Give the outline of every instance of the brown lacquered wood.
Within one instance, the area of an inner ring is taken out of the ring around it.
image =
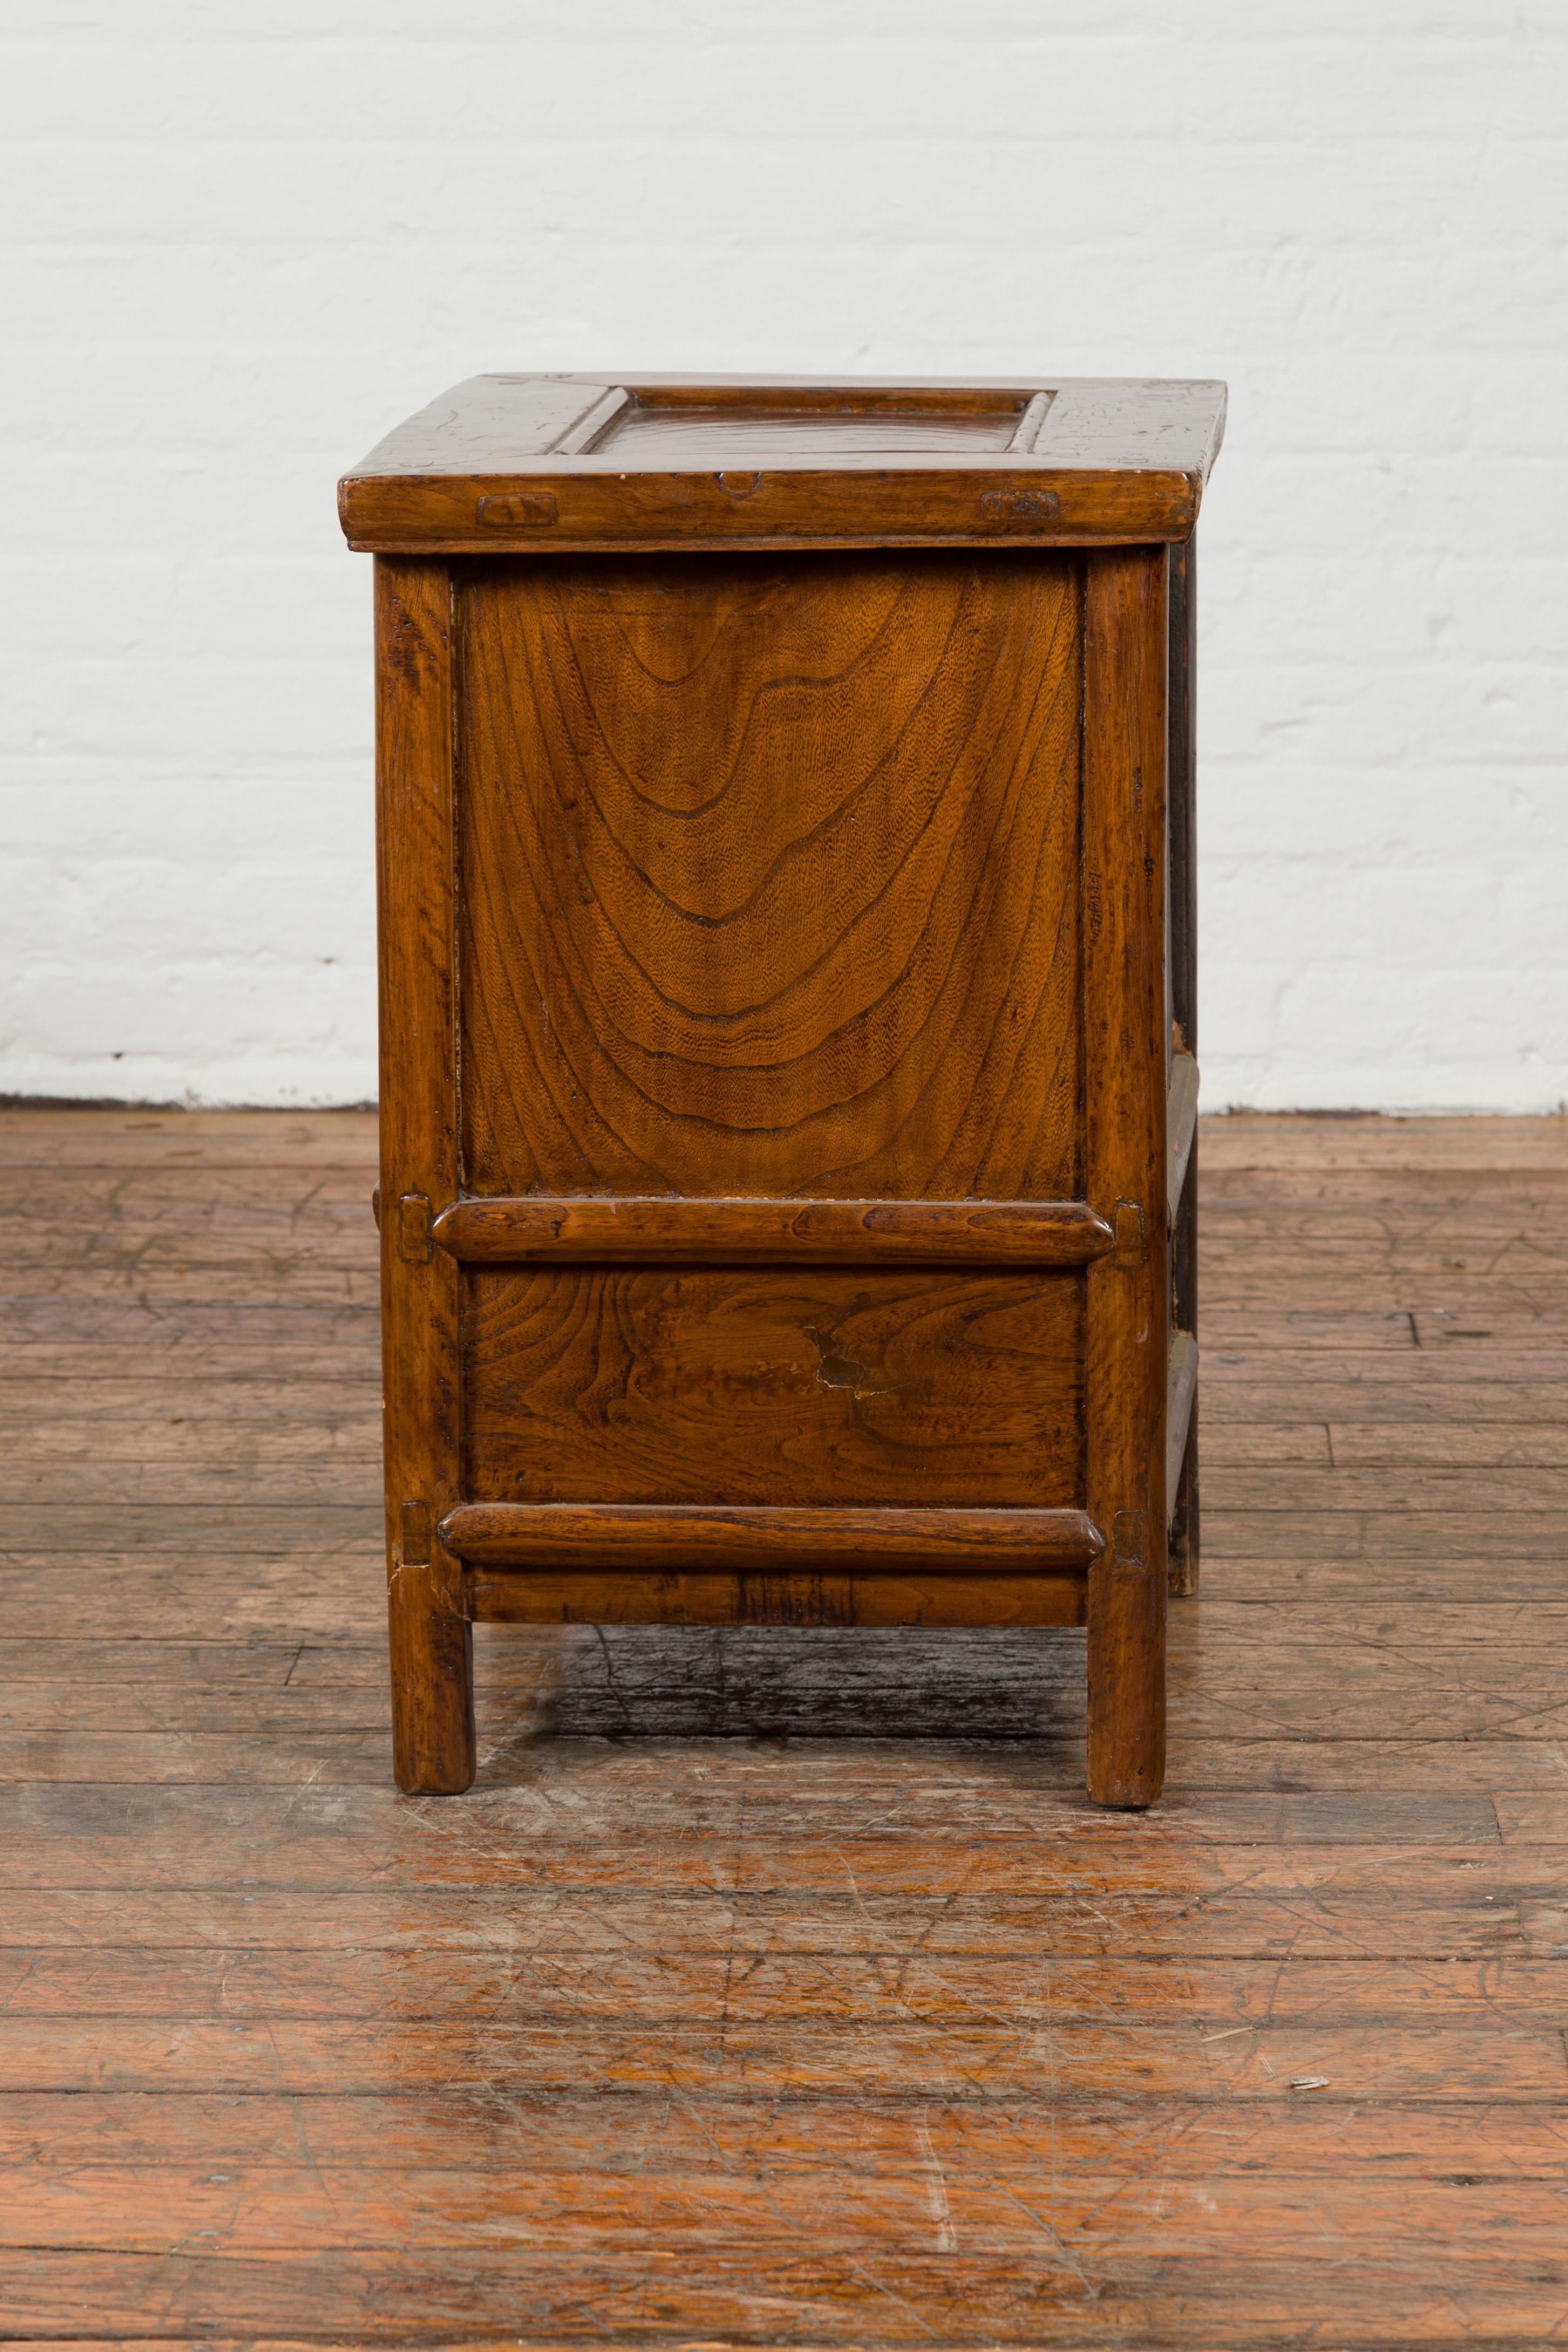
[[[764,1543],[756,1543],[751,1555],[774,1562],[730,1572],[684,1567],[654,1574],[609,1567],[531,1570],[526,1575],[497,1573],[479,1567],[468,1579],[468,1607],[476,1622],[515,1624],[608,1624],[906,1628],[1078,1626],[1085,1622],[1085,1577],[1037,1559],[1018,1574],[972,1567],[955,1575],[955,1545],[944,1556],[932,1548],[933,1570],[905,1564],[886,1571],[868,1567],[847,1572],[803,1565],[813,1554],[797,1546],[770,1554]],[[597,1557],[614,1558],[614,1547],[604,1546]]]
[[[793,1264],[876,1263],[1083,1265],[1112,1246],[1111,1228],[1082,1202],[707,1200],[673,1197],[552,1199],[522,1197],[458,1200],[435,1221],[434,1243],[464,1264],[512,1264],[531,1261]]]
[[[559,473],[542,460],[525,473],[347,481],[340,509],[349,544],[359,552],[486,556],[506,551],[610,552],[632,545],[650,551],[905,547],[1070,547],[1184,539],[1195,523],[1201,488],[1192,476],[1173,471],[1140,475],[1044,467],[1005,455],[977,477],[956,451],[933,460],[835,457],[840,472],[806,471],[799,455],[764,470],[743,447],[727,471],[631,475]]]
[[[458,585],[464,682],[461,988],[464,1185],[475,1194],[743,1194],[942,1202],[1077,1199],[1080,1043],[1077,987],[1081,600],[1077,565],[1066,557],[854,556],[483,567]]]
[[[402,1654],[442,1635],[410,1681],[398,1755],[405,1787],[458,1788],[465,1780],[467,1559],[489,1579],[550,1573],[520,1610],[586,1621],[637,1573],[665,1583],[672,1622],[852,1622],[858,1565],[886,1580],[919,1571],[918,1622],[942,1622],[942,1586],[1005,1521],[1037,1570],[1089,1572],[1091,1793],[1134,1809],[1158,1795],[1163,1754],[1170,1215],[1187,1216],[1196,1074],[1178,1018],[1192,993],[1184,551],[1224,415],[1210,384],[479,378],[400,430],[342,486],[344,521],[417,615],[381,633],[382,740],[418,751],[383,761],[384,1096],[393,1104],[380,1197],[395,1479],[386,1493]],[[945,1604],[954,1624],[978,1623],[987,1603],[974,1580]],[[1184,795],[1182,840],[1167,832],[1167,761]],[[994,1589],[1005,1623],[1032,1622],[1013,1580]],[[1190,1479],[1176,1496],[1180,1542],[1192,1528]],[[872,1622],[902,1622],[885,1580]]]
[[[1089,1576],[1089,1791],[1103,1804],[1146,1807],[1159,1796],[1164,1771],[1166,1528],[1163,1445],[1169,1307],[1166,1118],[1168,1042],[1164,956],[1166,559],[1163,550],[1127,550],[1096,556],[1088,566],[1085,629],[1085,746],[1083,835],[1086,1192],[1115,1225],[1121,1246],[1087,1271],[1087,1509],[1106,1536],[1106,1549]]]
[[[1073,1506],[1081,1500],[1084,1473],[1083,1286],[1072,1274],[837,1268],[556,1267],[482,1271],[468,1279],[465,1319],[464,1494],[476,1500],[655,1503]]]
[[[458,1498],[461,1397],[458,1362],[459,1276],[455,1263],[429,1247],[429,1202],[447,1201],[457,1188],[453,909],[449,880],[453,861],[451,623],[449,585],[444,566],[383,562],[377,565],[377,835],[380,961],[381,1198],[398,1211],[380,1221],[388,1566],[396,1766],[399,1785],[409,1790],[462,1791],[474,1774],[471,1644],[458,1566],[432,1533],[437,1520]]]
[[[1082,1512],[1059,1509],[728,1507],[477,1503],[457,1507],[441,1523],[441,1536],[455,1555],[475,1564],[562,1570],[603,1562],[650,1571],[692,1566],[768,1570],[816,1562],[824,1568],[892,1570],[900,1568],[1086,1568],[1104,1549],[1098,1530]]]
[[[519,456],[559,455],[592,415],[626,394],[642,409],[697,412],[743,422],[756,413],[873,417],[911,414],[946,420],[1013,415],[1022,424],[1040,397],[1039,379],[842,378],[795,375],[647,375],[633,373],[610,382],[605,376],[509,374],[469,378],[395,428],[348,479],[500,469]],[[1205,479],[1218,450],[1226,416],[1225,385],[1215,381],[1055,378],[1049,400],[1049,446],[1061,463],[1132,473],[1179,467]],[[722,423],[719,438],[696,454],[698,465],[722,461]]]
[[[1015,450],[1026,431],[1031,438],[1049,406],[1049,394],[879,391],[857,394],[846,387],[817,394],[762,387],[649,387],[624,393],[601,429],[582,446],[647,470],[688,462],[725,470],[747,461],[854,458]]]
[[[1224,427],[1223,385],[1064,379],[1057,383],[832,383],[812,379],[586,379],[492,376],[469,379],[390,436],[340,486],[340,517],[352,546],[384,552],[488,553],[507,551],[873,545],[1075,545],[1188,537]]]

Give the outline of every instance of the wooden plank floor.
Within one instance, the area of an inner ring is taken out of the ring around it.
[[[471,1798],[401,1800],[390,1786],[380,1597],[372,1123],[353,1116],[59,1114],[0,1120],[7,1325],[0,1899],[0,2338],[48,2344],[1295,2347],[1558,2343],[1568,2331],[1568,1146],[1563,1122],[1232,1119],[1205,1127],[1205,1595],[1173,1612],[1173,1770],[1165,1805],[1150,1818],[1100,1815],[1082,1798],[1080,1634],[494,1633],[479,1642],[483,1773]]]

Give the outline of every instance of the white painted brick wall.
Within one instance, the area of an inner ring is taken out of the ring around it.
[[[333,479],[393,423],[457,378],[484,369],[629,367],[1226,375],[1233,423],[1203,528],[1202,817],[1205,1101],[1268,1105],[1551,1109],[1568,1096],[1568,801],[1563,794],[1568,9],[1557,0],[0,0],[0,125],[4,131],[4,930],[0,937],[0,1087],[16,1093],[320,1104],[367,1097],[374,1082],[368,563],[342,551]]]

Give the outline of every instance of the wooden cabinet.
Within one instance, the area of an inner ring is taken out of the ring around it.
[[[458,1791],[473,1778],[472,1621],[1088,1625],[1091,1794],[1141,1807],[1161,1789],[1168,1517],[1181,1586],[1196,1572],[1192,1141],[1195,1100],[1190,718],[1191,535],[1224,415],[1217,384],[700,383],[496,375],[464,383],[391,436],[340,488],[345,533],[376,559],[383,1243],[389,1568],[399,1784]]]

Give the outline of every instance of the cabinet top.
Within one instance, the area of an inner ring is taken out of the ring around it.
[[[1190,533],[1224,429],[1226,388],[1216,382],[1058,378],[1053,381],[627,376],[495,374],[469,378],[396,428],[339,483],[340,517],[351,547],[381,552],[474,554],[593,549],[956,544],[1068,545],[1182,540]]]

